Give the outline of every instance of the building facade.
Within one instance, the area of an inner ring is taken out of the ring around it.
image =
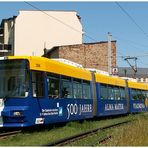
[[[60,46],[55,47],[51,49],[47,50],[46,56],[50,58],[60,58],[69,60],[77,63],[82,65],[83,67],[88,68],[93,68],[105,71],[108,71],[108,42],[106,41],[101,41],[103,42],[88,43],[72,45]],[[111,43],[112,55],[112,67],[116,67],[116,41],[112,41]]]
[[[39,56],[43,55],[45,46],[47,48],[51,48],[55,46],[67,45],[72,44],[82,44],[82,37],[83,33],[82,26],[80,20],[80,18],[75,11],[42,11],[44,12],[39,11],[35,11],[21,10],[16,18],[16,16],[8,19],[3,19],[1,23],[0,30],[0,56],[9,55],[30,55],[28,56],[34,55]]]
[[[0,56],[14,55],[13,54],[14,50],[11,49],[14,49],[14,22],[16,21],[14,21],[16,17],[14,16],[13,18],[3,19],[0,26]]]

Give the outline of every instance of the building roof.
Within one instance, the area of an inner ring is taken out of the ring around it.
[[[98,42],[95,42],[83,43],[85,45],[95,44],[99,44],[108,43],[108,41],[102,41]],[[114,43],[118,42],[116,40],[112,40],[111,42],[116,42]]]
[[[55,12],[78,12],[75,10],[42,10],[42,11]],[[26,9],[22,10],[24,9],[18,11],[41,11],[39,10],[24,10]]]
[[[118,71],[119,76],[125,76],[125,75],[129,77],[133,77],[134,76],[134,72],[132,68],[130,67],[120,67],[119,66]],[[136,77],[137,78],[148,78],[148,68],[137,68]]]
[[[77,11],[75,10],[42,10],[42,12],[67,12],[65,13],[70,12],[75,12],[77,17],[78,17],[79,20],[81,20],[81,18]],[[18,12],[25,11],[29,11],[38,12],[39,11],[40,13],[40,10],[21,10]]]
[[[54,51],[60,48],[61,47],[69,47],[67,46],[71,47],[74,46],[87,45],[99,44],[108,43],[108,41],[102,41],[98,42],[94,42],[88,43],[77,44],[69,45],[55,46],[54,47],[50,49],[46,49],[46,54],[49,54]],[[114,42],[116,42],[116,40],[111,41]]]

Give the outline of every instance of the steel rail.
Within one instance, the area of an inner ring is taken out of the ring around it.
[[[53,142],[51,142],[46,145],[43,146],[63,146],[63,144],[65,144],[76,141],[77,140],[83,139],[84,137],[89,136],[96,133],[96,132],[105,130],[111,128],[115,127],[128,123],[132,122],[134,120],[130,120],[126,121],[110,125],[104,127],[98,128],[92,130],[86,131],[88,132],[83,132],[79,134],[74,135],[69,137],[63,138]],[[102,141],[103,143],[103,140]]]
[[[13,136],[17,134],[23,132],[20,130],[16,130],[18,131],[14,131],[2,133],[0,135],[0,139],[2,139],[6,138],[10,136]]]
[[[108,136],[102,138],[99,138],[96,142],[91,145],[93,147],[98,145],[96,144],[100,144],[105,143],[112,138],[112,135]]]

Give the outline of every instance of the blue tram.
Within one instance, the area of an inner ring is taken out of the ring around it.
[[[0,59],[0,127],[24,127],[37,125],[71,121],[102,116],[107,116],[121,114],[125,114],[129,112],[136,112],[147,111],[148,103],[147,97],[148,95],[148,85],[124,80],[123,79],[110,76],[107,76],[91,72],[83,68],[79,68],[75,67],[53,60],[42,57],[16,56],[12,56],[8,57],[4,57]]]

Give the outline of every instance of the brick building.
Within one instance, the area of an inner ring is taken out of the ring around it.
[[[94,68],[99,69],[104,71],[108,71],[108,42],[106,41],[102,41],[100,42],[90,43],[86,43],[73,45],[59,46],[53,47],[53,48],[46,51],[46,56],[50,58],[60,58],[69,60],[77,63],[83,65],[83,67],[88,68]],[[112,41],[111,43],[112,47],[112,67],[116,67],[116,41]]]

